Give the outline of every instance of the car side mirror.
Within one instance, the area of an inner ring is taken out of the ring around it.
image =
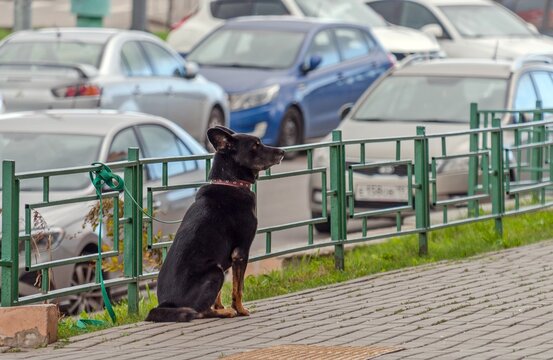
[[[344,104],[340,109],[339,113],[340,117],[340,121],[343,121],[350,112],[351,112],[353,105],[352,103],[346,103],[348,104]]]
[[[183,77],[186,79],[192,79],[196,77],[198,75],[199,71],[199,67],[196,63],[192,62],[186,62],[184,65],[184,72]]]
[[[433,23],[435,24],[428,24],[420,28],[421,31],[428,35],[435,37],[436,39],[443,38],[444,34],[442,27],[438,24]]]
[[[322,57],[318,55],[312,55],[307,59],[305,60],[301,66],[301,71],[305,74],[317,68],[322,62]]]

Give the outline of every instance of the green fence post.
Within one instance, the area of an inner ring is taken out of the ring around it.
[[[330,216],[331,226],[331,237],[332,241],[340,242],[345,239],[347,215],[345,209],[346,194],[345,185],[345,173],[344,146],[342,143],[342,136],[341,131],[336,130],[332,132],[332,141],[340,143],[330,147],[330,185],[332,194],[331,199],[331,212]],[[341,270],[345,270],[344,259],[344,249],[343,244],[337,244],[334,249],[335,261],[335,268]]]
[[[539,146],[531,149],[531,178],[532,182],[536,184],[542,182],[543,176],[543,167],[544,151],[543,147]],[[542,125],[532,127],[531,135],[531,143],[535,144],[545,141],[545,127],[546,126]],[[534,112],[534,121],[543,121],[543,116],[542,103],[538,100],[536,103],[536,108]],[[532,198],[534,202],[539,202],[540,192],[541,191],[537,190],[532,193]]]
[[[13,306],[18,298],[18,283],[19,255],[18,239],[19,233],[19,181],[15,179],[15,162],[11,160],[4,160],[2,164],[2,227],[1,258],[0,263],[2,271],[1,305],[4,307]]]
[[[138,173],[138,164],[125,168],[124,173],[124,181],[126,189],[124,196],[124,217],[126,221],[124,225],[124,276],[131,278],[135,281],[128,284],[128,312],[131,314],[138,314],[138,279],[137,252],[137,237],[141,237],[141,231],[137,231],[139,222],[137,218],[137,214],[142,215],[138,212],[138,208],[131,197],[137,200],[138,188],[138,183],[137,179]],[[135,162],[139,160],[139,152],[138,148],[128,148],[128,161]]]
[[[503,237],[503,229],[502,218],[505,208],[504,185],[504,171],[503,164],[504,160],[503,153],[503,132],[501,128],[501,119],[495,118],[491,120],[494,130],[491,134],[491,165],[492,173],[490,178],[492,203],[492,212],[495,217],[495,225],[496,233],[499,237]]]
[[[426,231],[430,225],[429,192],[429,164],[428,141],[425,134],[425,127],[421,126],[417,126],[417,136],[420,136],[414,141],[415,153],[415,183],[413,186],[415,189],[415,203],[416,225],[417,229],[426,230],[419,233],[419,255],[428,255],[428,232]]]
[[[478,170],[479,162],[477,156],[470,156],[469,159],[468,188],[468,195],[471,196],[475,195],[478,182]],[[478,129],[480,126],[479,118],[478,107],[476,103],[470,103],[470,129]],[[473,153],[478,151],[478,147],[479,133],[474,133],[470,135],[469,144],[469,151]],[[477,202],[474,200],[470,200],[468,203],[469,216],[474,216],[478,213],[477,210]]]

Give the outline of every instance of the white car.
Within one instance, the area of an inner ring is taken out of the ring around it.
[[[421,32],[404,27],[394,26],[388,23],[359,0],[277,0],[268,2],[261,0],[200,0],[196,13],[184,18],[168,36],[167,42],[181,54],[185,54],[211,31],[222,24],[228,19],[240,16],[267,15],[290,15],[300,17],[310,17],[327,18],[369,26],[374,34],[386,50],[392,53],[399,59],[411,54],[422,54],[433,57],[443,55],[436,39]]]
[[[414,28],[435,36],[448,57],[481,58],[501,58],[511,60],[523,55],[534,54],[547,54],[553,58],[553,39],[538,32],[536,28],[502,6],[490,0],[364,0],[367,5],[385,18],[388,22],[402,26]]]

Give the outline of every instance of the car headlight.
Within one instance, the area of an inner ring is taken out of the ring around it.
[[[38,229],[32,230],[31,235],[31,250],[41,252],[51,250],[56,248],[60,244],[64,237],[65,233],[63,229],[59,228],[49,228],[44,230]],[[25,242],[21,240],[19,247],[20,252],[24,251],[25,247]],[[24,233],[20,233],[20,237],[24,235]]]
[[[229,95],[229,102],[230,110],[233,111],[243,110],[263,105],[271,102],[278,94],[280,86],[276,84],[275,85],[249,92],[240,94],[233,94]]]

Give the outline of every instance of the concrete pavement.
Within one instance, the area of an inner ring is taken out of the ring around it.
[[[120,359],[216,359],[241,352],[285,344],[331,346],[387,346],[404,349],[377,358],[383,360],[404,359],[553,359],[553,240],[485,255],[462,261],[446,262],[375,275],[336,285],[250,303],[251,316],[246,318],[196,320],[190,323],[153,324],[144,322],[75,337],[69,343],[25,352],[0,354],[0,359],[13,359],[60,360],[82,358],[89,360],[115,358]]]

